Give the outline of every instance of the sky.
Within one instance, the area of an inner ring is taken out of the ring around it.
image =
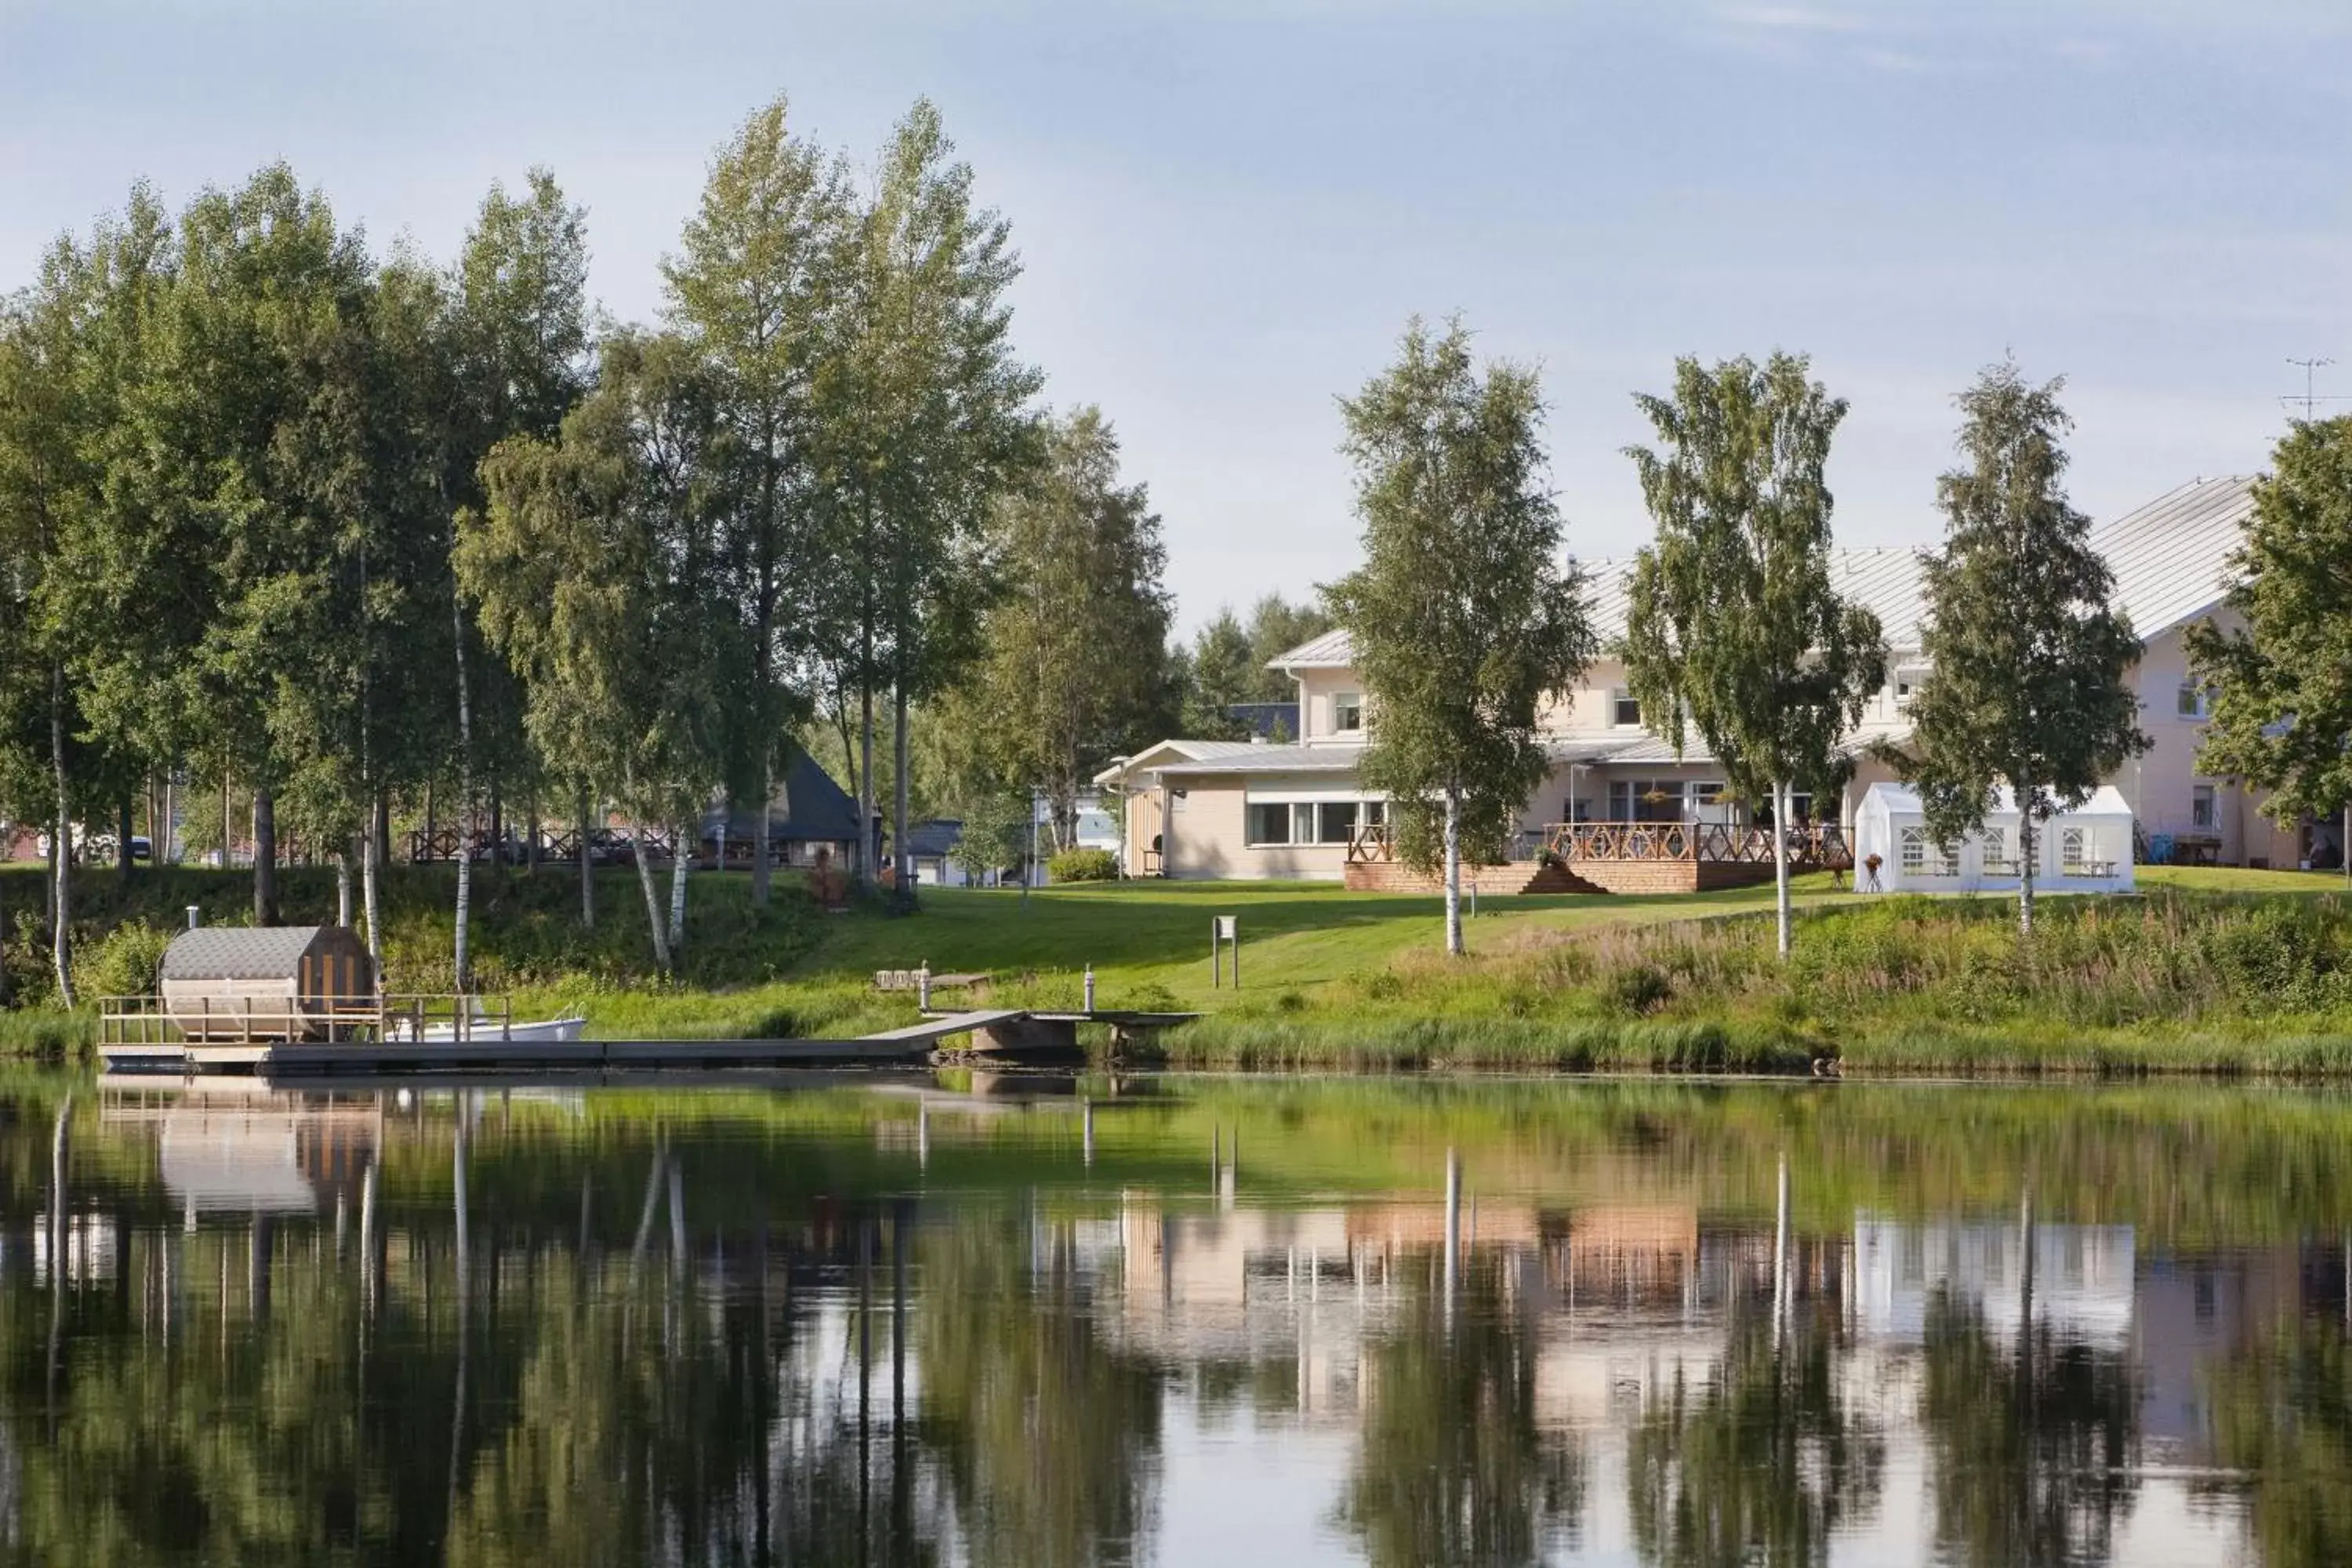
[[[1532,0],[1179,0],[551,3],[354,0],[0,0],[0,290],[26,283],[58,231],[85,228],[144,177],[173,202],[282,157],[376,242],[453,254],[489,184],[545,164],[589,211],[594,294],[619,318],[652,321],[662,308],[658,263],[695,201],[712,151],[752,109],[782,94],[795,130],[866,164],[914,99],[931,98],[1024,256],[1013,335],[1057,407],[1099,404],[1163,520],[1181,626],[1274,588],[1297,596],[1350,569],[1360,554],[1337,403],[1385,363],[1409,317],[1461,314],[1486,353],[1540,368],[1552,470],[1570,550],[1587,560],[1630,553],[1649,531],[1625,447],[1648,437],[1631,394],[1666,387],[1675,356],[1805,352],[1828,389],[1852,403],[1831,460],[1838,538],[1859,545],[1932,542],[1936,475],[1952,463],[1953,394],[2007,353],[2032,377],[2066,376],[2076,504],[2106,518],[2200,476],[2259,471],[2314,355],[2321,395],[2352,391],[2352,6],[2342,0],[1972,0],[1972,4],[1538,4]]]

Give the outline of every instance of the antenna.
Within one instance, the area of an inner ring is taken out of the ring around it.
[[[2297,357],[2290,356],[2285,363],[2305,369],[2306,384],[2305,391],[2299,398],[2293,395],[2287,395],[2280,398],[2283,406],[2292,409],[2299,401],[2303,407],[2303,423],[2309,423],[2315,416],[2316,404],[2347,401],[2337,397],[2320,397],[2315,395],[2315,373],[2317,369],[2333,365],[2336,362],[2331,357]]]

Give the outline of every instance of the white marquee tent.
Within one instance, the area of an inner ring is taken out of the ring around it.
[[[1856,810],[1854,824],[1855,888],[1861,891],[1968,891],[2016,888],[2019,879],[2020,817],[2012,792],[2002,788],[1981,829],[1955,845],[1937,845],[1927,833],[1916,792],[1900,784],[1880,783],[1870,786]],[[2133,813],[2119,791],[2104,785],[2075,809],[2061,812],[2036,827],[2035,881],[2037,889],[2055,892],[2126,892],[2134,887]],[[1874,855],[1879,859],[1874,873],[1868,862]]]

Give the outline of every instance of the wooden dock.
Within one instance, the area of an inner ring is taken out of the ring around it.
[[[231,1043],[199,1040],[106,1042],[99,1049],[107,1073],[123,1077],[241,1074],[313,1080],[342,1075],[528,1073],[604,1074],[839,1066],[900,1066],[927,1063],[946,1040],[969,1035],[975,1054],[1000,1057],[1055,1057],[1076,1052],[1079,1023],[1108,1024],[1118,1038],[1186,1020],[1186,1014],[1038,1012],[1024,1009],[986,1009],[929,1015],[919,1023],[873,1035],[842,1039],[528,1040],[479,1037],[465,1040]]]

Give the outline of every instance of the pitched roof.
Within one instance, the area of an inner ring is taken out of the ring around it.
[[[795,748],[779,783],[778,800],[769,815],[768,825],[772,841],[835,843],[858,839],[856,805],[813,756]],[[731,809],[716,808],[705,811],[699,819],[699,834],[706,838],[714,838],[723,822],[729,837],[754,841],[759,832],[759,813],[754,805]]]
[[[2252,504],[2251,478],[2240,476],[2190,481],[2139,509],[2093,527],[2090,542],[2106,558],[2116,582],[2115,598],[2145,641],[2218,605],[2235,579],[2233,557]],[[1925,608],[1924,549],[1901,546],[1838,549],[1832,552],[1832,584],[1842,596],[1875,613],[1890,649],[1917,649]],[[1618,557],[1582,563],[1586,602],[1597,635],[1605,647],[1625,636],[1632,560]],[[1341,627],[1276,658],[1271,668],[1345,668],[1353,658],[1350,635]]]
[[[2252,478],[2240,476],[2194,480],[2135,510],[2094,528],[2090,542],[2105,558],[2115,578],[2116,602],[2129,616],[2135,631],[2144,641],[2213,608],[2227,594],[2238,577],[2233,559],[2253,506]]]
[[[327,927],[314,926],[258,928],[223,926],[200,927],[177,934],[168,945],[158,972],[162,980],[261,979],[290,978],[296,974],[301,957]]]
[[[1222,744],[1215,753],[1190,761],[1162,765],[1159,770],[1162,774],[1184,776],[1226,773],[1352,771],[1361,760],[1361,747],[1348,745],[1277,745],[1244,742],[1236,744]],[[1194,745],[1217,743],[1184,742]]]
[[[909,824],[906,837],[905,848],[910,856],[927,858],[946,857],[952,852],[961,840],[962,823],[958,819],[931,819]]]

